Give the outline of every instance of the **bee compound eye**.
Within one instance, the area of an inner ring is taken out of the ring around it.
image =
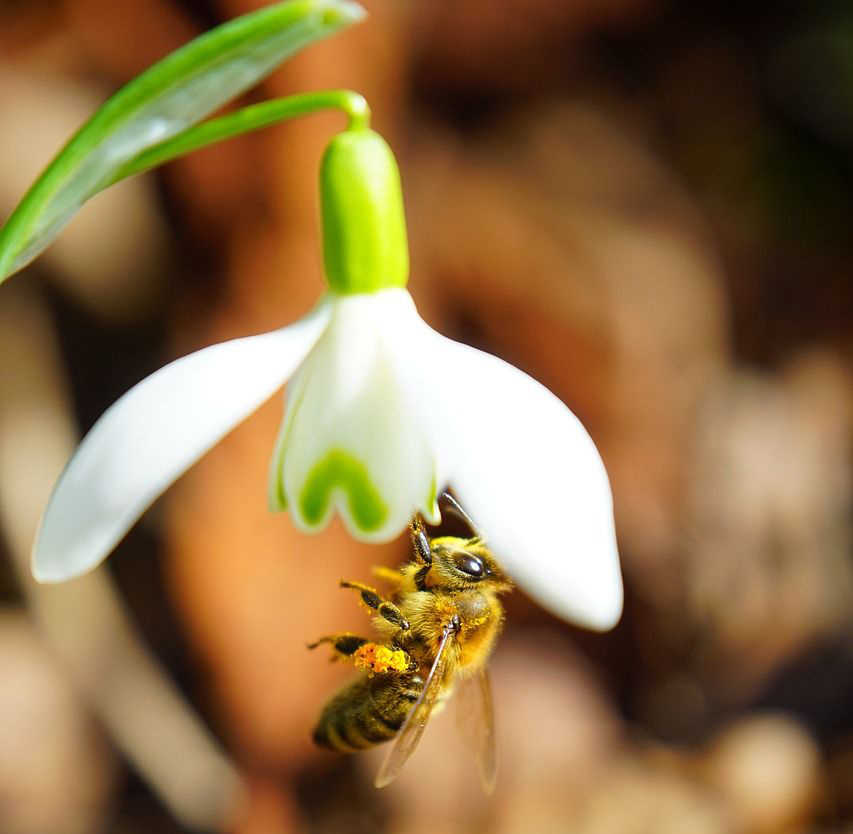
[[[461,571],[470,577],[478,579],[485,575],[485,567],[483,561],[478,557],[466,552],[460,552],[454,558],[454,565]]]

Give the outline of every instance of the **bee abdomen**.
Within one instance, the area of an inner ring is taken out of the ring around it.
[[[396,735],[417,695],[400,686],[396,680],[376,677],[360,679],[343,690],[326,705],[314,730],[313,739],[318,746],[340,752],[352,752],[370,747],[388,740]]]
[[[319,746],[340,752],[352,752],[370,747],[393,738],[400,727],[393,727],[373,715],[353,711],[322,716],[314,732],[314,740]]]

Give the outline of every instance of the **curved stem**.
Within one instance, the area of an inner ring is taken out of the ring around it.
[[[158,145],[154,145],[127,162],[104,187],[172,160],[191,152],[221,141],[293,118],[326,110],[341,110],[348,118],[347,130],[361,130],[369,127],[371,112],[368,104],[364,97],[350,90],[334,90],[300,94],[284,98],[275,99],[252,105],[192,127]]]

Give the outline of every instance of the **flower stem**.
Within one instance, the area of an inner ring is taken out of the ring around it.
[[[341,110],[348,118],[348,131],[369,128],[371,112],[368,104],[364,97],[350,90],[334,90],[300,94],[284,98],[275,99],[252,105],[192,127],[165,141],[149,148],[127,162],[104,187],[111,185],[125,178],[145,171],[212,144],[293,118],[325,110]]]

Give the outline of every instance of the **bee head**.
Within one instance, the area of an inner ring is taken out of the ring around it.
[[[476,587],[482,590],[501,592],[510,590],[513,585],[499,566],[491,552],[479,536],[469,539],[447,536],[433,539],[430,543],[432,563],[429,573],[429,584],[451,590],[464,590]]]

